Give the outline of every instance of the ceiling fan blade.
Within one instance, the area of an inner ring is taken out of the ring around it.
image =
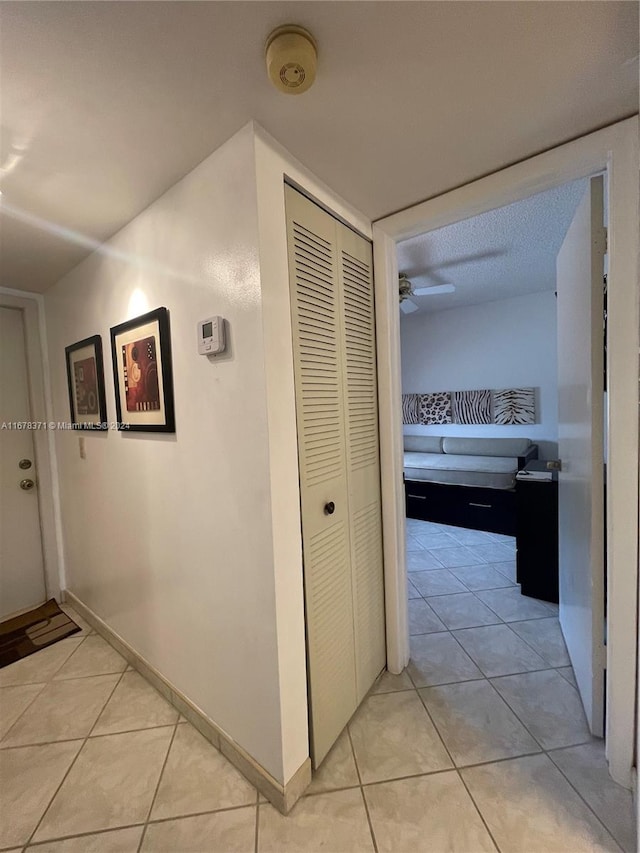
[[[448,283],[446,284],[414,288],[413,293],[414,296],[420,296],[443,294],[455,292],[455,285]]]
[[[419,306],[409,299],[404,299],[400,304],[401,311],[405,314],[409,314],[419,310]]]

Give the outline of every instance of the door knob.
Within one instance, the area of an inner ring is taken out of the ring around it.
[[[335,503],[332,501],[325,503],[324,510],[325,515],[330,515],[334,513],[335,511]]]
[[[24,458],[19,461],[18,466],[21,470],[26,470],[30,469],[32,465],[32,461],[29,459]]]
[[[29,491],[33,489],[36,483],[31,479],[24,479],[20,481],[20,487],[22,490]]]

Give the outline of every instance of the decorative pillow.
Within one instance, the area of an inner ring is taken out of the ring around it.
[[[424,394],[419,395],[419,423],[425,425],[449,424],[452,422],[451,403],[451,394],[448,392],[438,392],[434,393]]]
[[[475,391],[459,391],[453,392],[453,402],[452,406],[453,416],[453,423],[460,424],[492,424],[492,395],[490,390],[477,390]]]
[[[418,403],[419,394],[402,394],[402,402],[403,424],[419,424]]]
[[[516,389],[493,390],[493,400],[494,422],[501,425],[534,424],[536,420],[535,405],[535,388],[518,388]]]

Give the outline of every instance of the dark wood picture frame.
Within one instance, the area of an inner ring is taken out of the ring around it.
[[[110,328],[117,420],[118,430],[175,433],[175,421],[169,315],[165,306]]]
[[[108,428],[104,374],[102,342],[100,335],[94,335],[66,347],[65,354],[71,422],[76,430],[104,430]],[[74,360],[84,351],[85,358]]]

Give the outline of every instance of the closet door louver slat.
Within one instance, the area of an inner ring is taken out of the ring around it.
[[[321,762],[350,718],[356,706],[355,654],[348,499],[344,439],[343,377],[338,280],[338,262],[333,221],[300,194],[286,188],[288,233],[301,498],[308,671],[312,758],[316,766]],[[324,507],[331,500],[336,509],[332,515],[325,514]]]
[[[385,664],[385,639],[375,334],[371,245],[296,191],[286,187],[286,197],[300,479],[312,760],[317,768]],[[331,515],[324,512],[329,501],[336,506]]]

